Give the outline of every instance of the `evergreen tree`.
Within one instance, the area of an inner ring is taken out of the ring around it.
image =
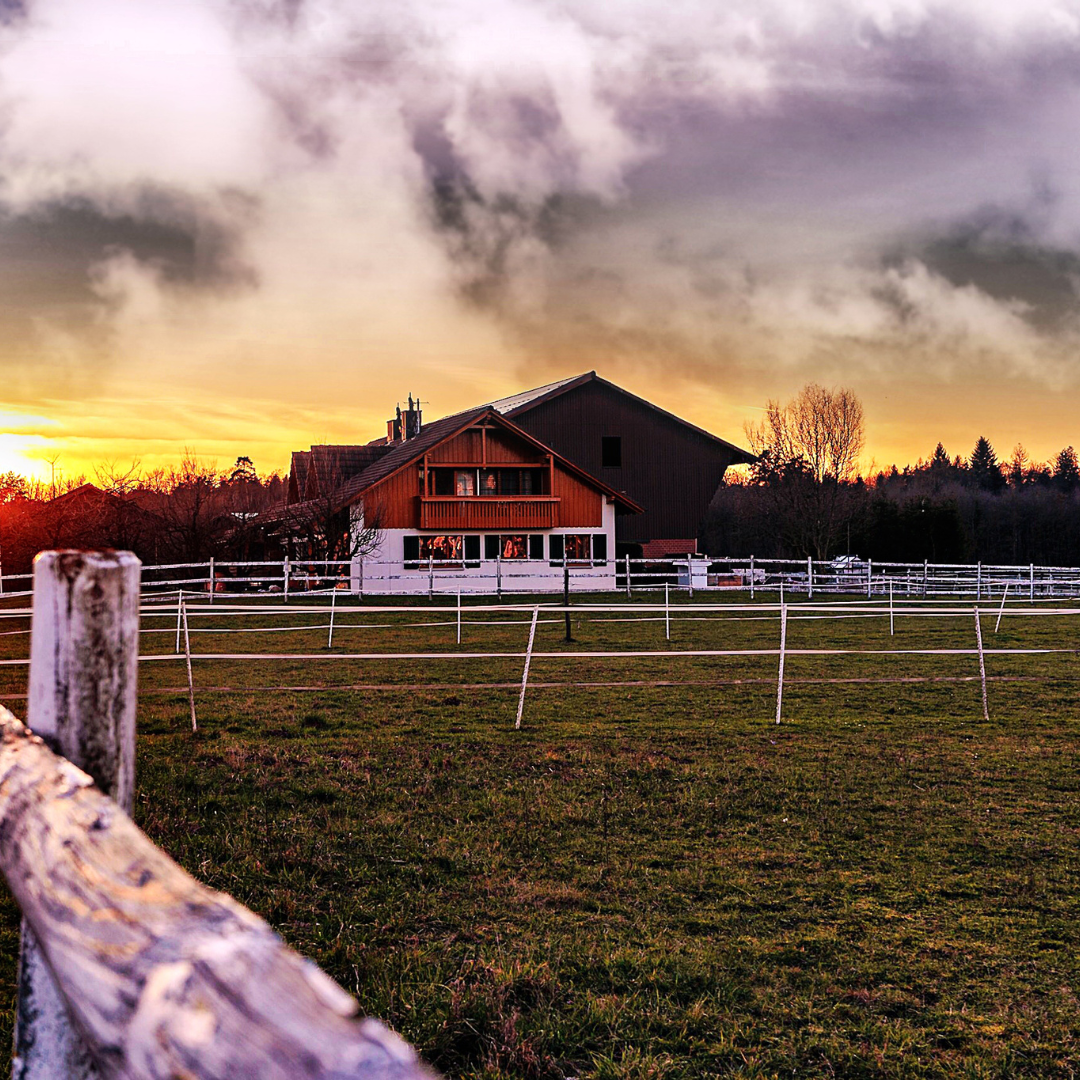
[[[930,468],[936,470],[947,470],[950,466],[950,459],[942,443],[939,441],[934,451],[930,461]]]
[[[1055,485],[1064,491],[1073,491],[1080,487],[1080,467],[1075,449],[1070,445],[1059,452],[1054,463],[1054,477]]]
[[[1000,489],[1005,483],[997,456],[992,446],[984,436],[980,436],[976,443],[969,460],[969,468],[972,480],[978,487],[988,490]]]

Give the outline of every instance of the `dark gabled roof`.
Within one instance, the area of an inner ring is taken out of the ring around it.
[[[566,469],[600,490],[630,512],[642,512],[643,508],[632,499],[582,469],[515,424],[491,406],[486,405],[475,409],[445,417],[426,426],[414,438],[394,445],[392,450],[339,489],[336,500],[343,506],[353,501],[361,494],[401,469],[412,464],[437,445],[474,425],[479,420],[488,416],[525,441],[550,454]]]
[[[572,377],[492,402],[490,406],[502,414],[511,417],[527,412],[548,401],[589,382],[595,382],[633,401],[715,443],[719,444],[734,454],[733,464],[751,464],[757,459],[755,455],[681,418],[597,375],[594,370],[581,375]]]

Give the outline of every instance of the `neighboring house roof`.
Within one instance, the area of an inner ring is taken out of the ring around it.
[[[297,501],[305,499],[311,454],[310,451],[294,451],[292,454],[290,476],[290,497],[294,488]]]
[[[343,505],[350,503],[364,492],[398,471],[414,463],[435,446],[467,429],[483,418],[488,417],[545,453],[551,453],[563,468],[596,487],[627,511],[637,513],[643,510],[636,502],[585,471],[520,428],[492,407],[486,405],[475,409],[443,418],[423,427],[418,435],[413,438],[394,445],[390,451],[357,476],[346,482],[337,493],[337,500]]]
[[[733,464],[751,464],[757,459],[755,455],[671,413],[609,381],[598,376],[594,370],[581,375],[572,377],[489,403],[491,407],[504,415],[512,417],[528,411],[581,385],[594,382],[628,398],[662,416],[726,448],[734,454]]]

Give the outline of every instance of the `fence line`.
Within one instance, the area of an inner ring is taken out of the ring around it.
[[[1080,595],[1080,567],[876,561],[843,556],[829,560],[732,557],[633,558],[625,555],[601,560],[481,560],[477,563],[429,559],[405,570],[402,563],[368,559],[357,561],[356,586],[361,593],[370,593],[373,579],[398,594],[511,594],[536,592],[538,580],[544,591],[558,592],[567,577],[570,589],[577,592],[616,590],[625,593],[669,587],[692,595],[695,590],[746,591],[755,599],[758,592],[786,589],[789,593],[885,595],[891,589],[904,599],[950,595],[989,599],[1010,589],[1016,594],[1026,591],[1028,599]],[[143,589],[149,594],[181,588],[209,594],[215,600],[234,591],[277,594],[285,598],[352,587],[352,561],[323,559],[215,560],[144,566]],[[30,575],[0,575],[0,594],[6,599],[29,596]],[[384,570],[373,578],[372,570]]]

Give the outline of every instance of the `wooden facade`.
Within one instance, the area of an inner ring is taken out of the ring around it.
[[[568,527],[598,528],[603,525],[605,500],[618,503],[620,511],[638,511],[634,504],[583,473],[492,410],[485,410],[467,426],[422,449],[416,440],[417,451],[392,472],[363,490],[362,499],[369,512],[376,512],[382,529],[454,530],[547,530]],[[530,472],[535,489],[529,493],[482,493],[479,489],[485,476]],[[440,493],[437,481],[438,474],[454,478],[461,474],[472,477],[473,492]]]
[[[616,522],[616,539],[622,544],[639,544],[658,539],[697,539],[703,518],[728,466],[753,461],[753,455],[702,430],[591,373],[554,385],[547,391],[494,403],[514,423],[583,469],[644,507],[643,514],[621,515]]]

